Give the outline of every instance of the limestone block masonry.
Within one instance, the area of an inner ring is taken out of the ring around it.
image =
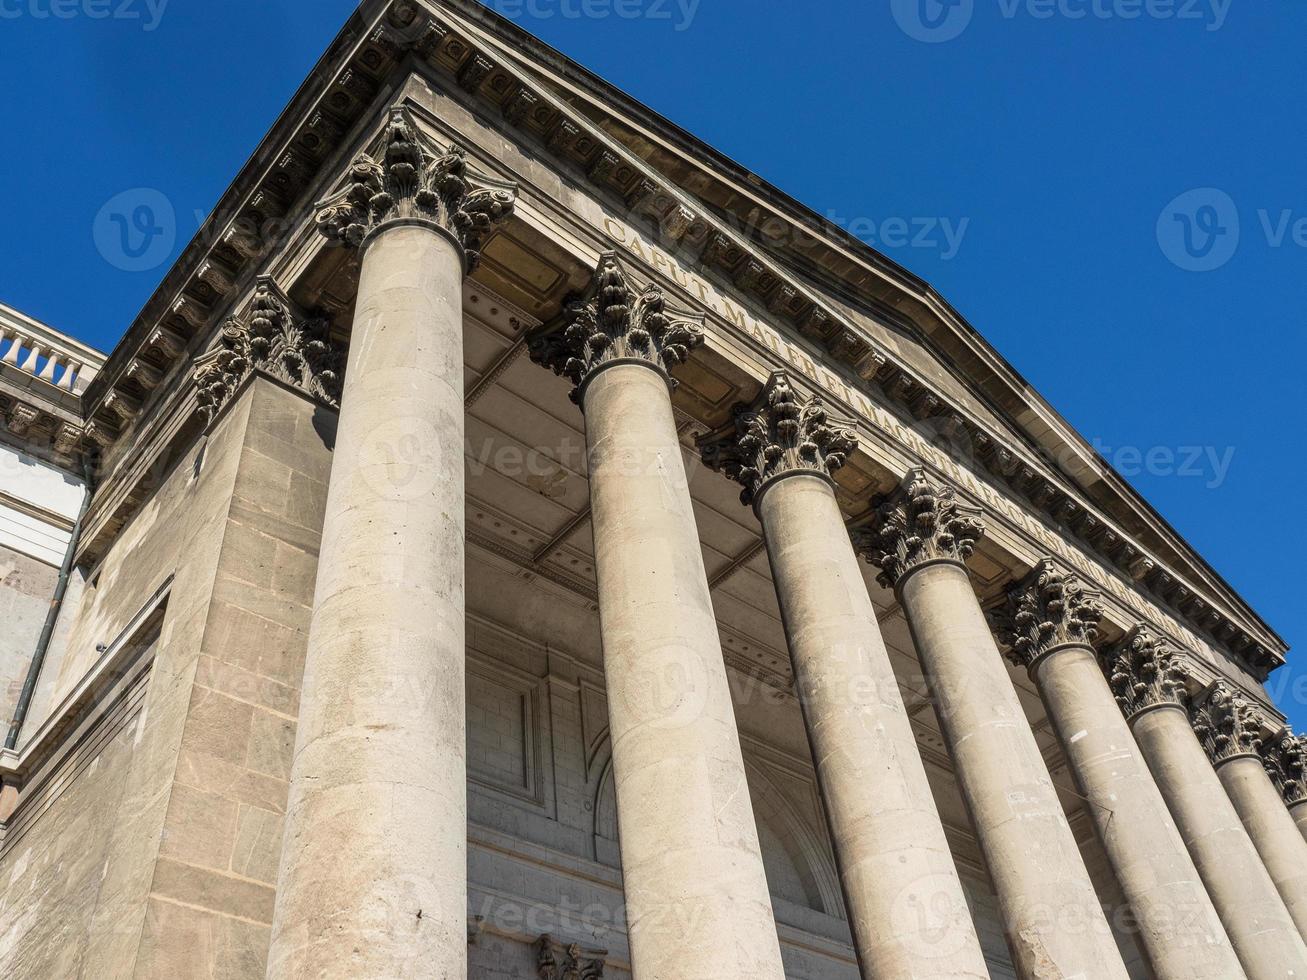
[[[10,736],[0,751],[0,972],[7,978],[298,980],[935,980],[1307,979],[1307,748],[1275,710],[1266,683],[1288,646],[932,288],[473,0],[363,0],[108,358],[0,305],[0,685]]]

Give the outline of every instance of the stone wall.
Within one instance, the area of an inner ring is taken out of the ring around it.
[[[12,717],[54,593],[58,577],[58,569],[0,544],[0,623],[5,624],[0,634],[0,719],[6,732]]]
[[[6,890],[5,903],[23,895],[33,869],[59,865],[66,848],[85,855],[99,885],[92,889],[74,881],[71,894],[54,891],[38,912],[10,912],[0,923],[0,934],[19,946],[51,946],[49,929],[61,929],[85,977],[263,976],[294,726],[335,417],[277,383],[256,377],[229,406],[211,433],[185,453],[89,578],[66,624],[68,642],[48,665],[46,706],[58,704],[98,659],[97,644],[111,643],[153,597],[166,590],[167,606],[138,716],[93,765],[70,774],[60,788],[57,804],[28,822],[25,848],[0,856],[0,874],[22,883]],[[8,976],[37,978],[70,975],[30,956]],[[25,794],[11,825],[24,818],[31,803]],[[78,836],[78,819],[89,821],[97,833]]]

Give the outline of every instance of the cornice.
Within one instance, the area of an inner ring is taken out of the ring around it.
[[[1215,590],[1242,612],[1231,615],[1153,555],[1070,486],[1073,478],[1029,456],[1039,444],[1013,422],[1001,438],[984,429],[931,383],[898,361],[794,271],[793,262],[736,231],[728,221],[669,180],[559,95],[560,81],[545,79],[539,66],[529,66],[522,52],[575,80],[582,70],[509,23],[471,0],[445,0],[436,8],[403,0],[364,0],[131,328],[86,394],[89,448],[117,461],[127,452],[120,443],[157,400],[148,382],[172,371],[212,329],[237,292],[255,275],[277,241],[263,232],[278,222],[310,220],[305,195],[374,120],[377,103],[411,70],[429,73],[476,103],[513,133],[536,143],[559,165],[581,176],[590,190],[620,203],[635,220],[648,222],[673,251],[744,296],[773,320],[821,345],[834,361],[848,365],[908,416],[971,441],[978,465],[1178,611],[1189,622],[1261,672],[1282,664],[1283,644],[1222,581]],[[904,289],[901,318],[924,284],[858,242],[842,244]],[[948,329],[970,344],[979,360],[1007,366],[959,316]],[[1056,423],[1055,414],[1012,371],[1010,380]],[[1180,559],[1210,573],[1202,559],[1183,547]],[[700,162],[719,159],[708,147],[691,142]],[[754,178],[748,183],[778,202],[782,196]],[[670,124],[653,116],[649,126],[671,132]],[[925,299],[947,311],[947,305],[930,291]],[[1127,490],[1124,494],[1136,508],[1148,508]],[[603,88],[623,108],[630,101]],[[827,243],[839,241],[833,229],[825,228]],[[791,202],[793,214],[808,214]]]

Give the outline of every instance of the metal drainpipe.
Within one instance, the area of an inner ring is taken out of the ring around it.
[[[14,749],[26,718],[61,609],[71,574],[74,557],[80,539],[83,521],[89,506],[93,490],[89,473],[85,476],[86,484],[83,498],[63,561],[56,587],[38,643],[19,697],[14,716],[5,741],[5,749]]]

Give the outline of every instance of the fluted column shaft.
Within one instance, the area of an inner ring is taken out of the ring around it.
[[[833,839],[852,930],[864,976],[882,978],[988,977],[988,971],[881,633],[831,485],[819,476],[793,473],[773,483],[757,502],[790,647],[798,690]]]
[[[1131,728],[1250,980],[1278,980],[1290,976],[1307,976],[1307,948],[1273,882],[1190,725],[1185,710],[1178,704],[1157,704],[1133,716]]]
[[[1305,801],[1294,805],[1290,808],[1290,812],[1294,819],[1296,824],[1302,832],[1305,840],[1307,840],[1307,801]]]
[[[949,561],[920,566],[899,582],[899,592],[932,693],[962,791],[999,899],[1007,938],[1019,974],[1025,978],[1063,975],[1121,979],[1128,976],[1087,870],[1026,717],[964,567]]]
[[[1266,773],[1260,757],[1252,754],[1242,754],[1217,762],[1217,772],[1246,829],[1301,933],[1307,937],[1307,841]]]
[[[716,980],[727,977],[783,978],[778,941],[716,624],[665,374],[647,364],[611,363],[590,376],[583,393],[600,614],[624,881],[634,974],[640,977],[670,980]]]
[[[1240,964],[1169,811],[1103,675],[1096,652],[1088,646],[1065,645],[1044,655],[1031,669],[1079,790],[1089,803],[1088,808],[1113,869],[1136,920],[1140,945],[1160,980],[1220,980],[1241,975]]]
[[[268,970],[270,977],[388,978],[425,977],[460,980],[466,976],[466,805],[464,655],[464,432],[461,288],[464,261],[457,244],[431,226],[396,224],[381,228],[364,253],[331,477],[306,662]]]

